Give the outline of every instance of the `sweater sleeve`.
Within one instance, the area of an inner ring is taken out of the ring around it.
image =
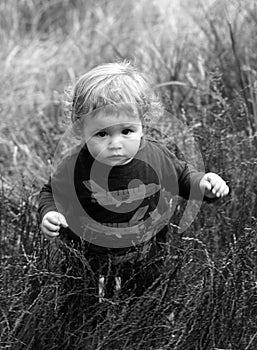
[[[200,188],[200,182],[205,173],[197,171],[193,166],[184,161],[179,160],[179,159],[174,156],[173,160],[176,171],[179,191],[178,195],[186,199],[203,200],[204,196]]]
[[[161,164],[162,172],[162,180],[164,184],[165,189],[173,194],[177,194],[187,200],[202,200],[210,202],[214,200],[205,197],[200,188],[200,182],[205,173],[197,170],[182,157],[180,157],[177,153],[166,147],[157,146],[161,150],[162,166]]]
[[[56,207],[55,202],[53,196],[51,182],[51,177],[50,177],[47,183],[43,185],[43,186],[39,194],[39,203],[38,210],[40,221],[41,223],[45,214],[50,211],[58,211]]]
[[[66,215],[68,215],[69,208],[75,203],[74,196],[76,200],[76,195],[74,185],[74,170],[78,155],[77,148],[73,152],[65,157],[53,168],[52,173],[47,183],[43,185],[43,186],[39,194],[39,203],[38,210],[40,221],[41,221],[46,213],[50,211],[56,211],[62,213],[67,219]]]
[[[65,158],[56,168],[53,172],[49,178],[48,182],[44,184],[39,194],[39,203],[38,210],[40,221],[41,221],[46,213],[50,211],[55,211],[59,212],[58,208],[61,208],[57,203],[60,197],[63,199],[65,196],[65,190],[67,187],[69,175],[68,169],[69,163],[69,159]],[[57,186],[58,183],[58,188]]]

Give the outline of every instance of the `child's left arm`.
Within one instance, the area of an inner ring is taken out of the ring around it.
[[[229,191],[229,188],[224,180],[218,175],[214,173],[210,172],[205,174],[200,181],[200,188],[202,192],[206,197],[211,198],[219,198],[228,195]]]

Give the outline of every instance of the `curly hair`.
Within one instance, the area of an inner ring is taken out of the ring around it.
[[[73,123],[89,113],[103,107],[111,105],[127,104],[131,104],[135,105],[141,109],[141,117],[144,119],[151,119],[162,111],[162,105],[151,84],[144,74],[138,71],[130,62],[125,61],[123,62],[109,63],[97,66],[81,76],[75,85],[72,94],[71,119]]]

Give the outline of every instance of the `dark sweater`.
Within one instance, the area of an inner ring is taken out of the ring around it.
[[[127,251],[129,247],[134,246],[140,243],[149,241],[167,226],[175,206],[174,202],[178,196],[188,199],[203,199],[199,184],[201,179],[204,174],[197,171],[185,161],[180,160],[164,146],[155,141],[146,139],[143,143],[134,159],[126,165],[110,167],[94,160],[85,146],[78,149],[70,156],[62,160],[55,172],[41,190],[39,200],[39,212],[41,220],[46,213],[53,210],[61,212],[65,217],[69,225],[69,229],[78,236],[87,241],[92,248],[98,247],[116,249],[119,253]]]

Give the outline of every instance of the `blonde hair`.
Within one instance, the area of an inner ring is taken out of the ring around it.
[[[143,112],[143,118],[152,118],[157,113],[159,114],[162,107],[160,102],[147,78],[128,62],[122,62],[120,63],[110,63],[97,66],[82,76],[75,85],[72,95],[72,103],[71,118],[73,123],[89,113],[104,106],[122,104],[133,104],[139,106]]]

